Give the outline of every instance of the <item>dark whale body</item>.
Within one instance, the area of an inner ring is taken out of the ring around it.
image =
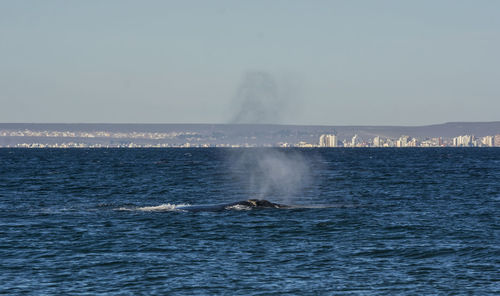
[[[237,209],[238,206],[245,207],[252,209],[257,208],[255,209],[284,208],[290,208],[290,206],[271,202],[267,200],[259,199],[249,199],[245,200],[226,204],[213,205],[193,206],[189,206],[179,207],[179,209],[192,212],[207,211],[220,211],[233,209]]]

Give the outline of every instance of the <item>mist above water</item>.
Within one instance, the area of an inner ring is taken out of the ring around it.
[[[276,202],[295,203],[299,201],[298,199],[303,199],[303,190],[306,186],[310,185],[312,180],[310,162],[306,159],[298,152],[289,150],[271,149],[245,149],[231,160],[233,173],[244,183],[249,194],[248,198],[269,199]]]
[[[232,117],[229,123],[244,124],[281,123],[293,106],[291,103],[297,92],[292,90],[290,83],[284,82],[278,83],[274,76],[266,72],[259,71],[245,73],[234,97],[232,107]]]
[[[270,199],[276,202],[294,203],[299,196],[304,187],[311,183],[311,170],[308,161],[298,152],[289,150],[271,149],[249,149],[237,154],[231,161],[233,172],[246,186],[249,194],[248,198]],[[233,101],[233,116],[230,122],[238,124],[275,124],[282,123],[285,118],[292,115],[294,108],[298,107],[298,82],[293,83],[289,77],[278,82],[272,74],[263,71],[245,72]]]

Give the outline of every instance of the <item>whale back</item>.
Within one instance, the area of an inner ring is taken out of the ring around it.
[[[198,212],[199,211],[220,211],[230,209],[234,209],[234,206],[243,206],[251,208],[263,208],[261,209],[270,208],[289,208],[289,206],[275,203],[262,199],[250,199],[246,200],[240,201],[227,204],[212,205],[200,206],[188,206],[180,208],[183,210]]]

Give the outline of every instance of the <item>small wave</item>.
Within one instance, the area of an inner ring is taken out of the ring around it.
[[[135,211],[154,212],[175,211],[183,211],[182,207],[187,207],[191,205],[187,204],[174,204],[166,203],[168,204],[163,204],[156,206],[135,207],[121,207],[116,209],[116,210],[123,211]]]

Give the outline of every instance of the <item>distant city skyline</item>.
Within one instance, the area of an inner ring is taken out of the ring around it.
[[[212,125],[174,124],[31,124],[0,123],[0,148],[18,147],[25,148],[68,148],[72,147],[87,148],[126,147],[130,148],[145,147],[166,147],[187,148],[198,147],[202,148],[217,147],[279,147],[324,148],[347,147],[351,148],[368,147],[500,147],[500,121],[487,123],[450,123],[439,125],[416,127],[330,126],[245,125],[237,124]]]
[[[28,1],[0,1],[0,122],[69,123],[264,123],[307,125],[393,125],[416,126],[462,121],[483,122],[500,120],[500,58],[500,34],[499,1],[315,1],[78,1]]]

